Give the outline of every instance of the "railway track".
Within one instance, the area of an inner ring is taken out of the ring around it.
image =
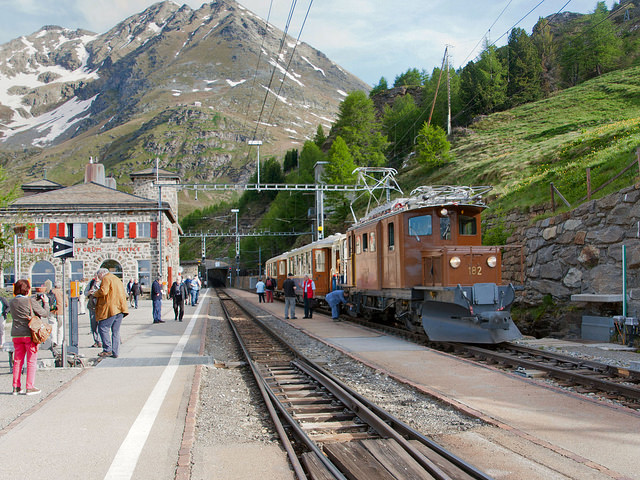
[[[483,346],[453,343],[430,342],[426,335],[378,324],[361,319],[349,317],[349,320],[369,328],[400,336],[416,343],[472,360],[502,367],[524,376],[535,377],[542,375],[555,379],[561,386],[573,389],[576,393],[588,395],[593,394],[635,410],[640,410],[640,372],[561,354],[542,350],[513,343],[506,343],[493,346]]]
[[[223,291],[217,291],[221,304],[251,368],[298,478],[366,480],[407,479],[489,479],[487,475],[452,454],[357,394],[319,367],[307,360],[290,345],[243,309]]]

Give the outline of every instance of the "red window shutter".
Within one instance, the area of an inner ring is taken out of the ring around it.
[[[93,239],[94,229],[94,223],[92,222],[88,222],[87,225],[87,238],[89,239]]]
[[[151,222],[150,227],[150,232],[151,238],[157,238],[157,229],[158,225],[157,222]]]
[[[104,225],[103,223],[96,223],[95,226],[95,236],[98,240],[99,239],[103,237]]]
[[[66,236],[66,224],[64,223],[59,223],[58,226],[58,236],[62,237]]]
[[[56,236],[57,236],[57,223],[50,223],[49,226],[49,237],[52,238]]]
[[[124,228],[124,222],[118,222],[117,225],[117,238],[121,238],[120,239],[124,238],[124,233],[125,235]]]
[[[27,233],[28,239],[32,240],[35,239],[36,233],[36,228],[35,224],[29,224],[28,227],[28,235]]]
[[[136,222],[129,222],[129,237],[133,239],[136,238],[137,230],[137,226]]]

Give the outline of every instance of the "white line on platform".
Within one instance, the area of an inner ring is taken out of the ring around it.
[[[180,363],[181,358],[189,337],[196,323],[201,307],[204,303],[206,292],[202,298],[187,327],[174,349],[167,365],[135,421],[131,427],[127,436],[121,445],[106,475],[104,480],[122,480],[131,478],[143,448]]]

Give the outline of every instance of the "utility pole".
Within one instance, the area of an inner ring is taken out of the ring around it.
[[[448,51],[449,45],[447,45],[445,52],[446,58],[447,80],[448,102],[447,128],[447,135],[450,136],[451,134],[451,95],[450,76],[449,55]]]

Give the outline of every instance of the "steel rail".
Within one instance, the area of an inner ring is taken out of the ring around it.
[[[567,380],[604,391],[604,392],[621,394],[636,401],[640,401],[640,389],[636,387],[632,387],[607,380],[596,378],[592,376],[582,374],[558,367],[547,365],[539,361],[528,360],[515,357],[512,355],[501,353],[479,347],[471,346],[458,347],[467,352],[483,356],[486,358],[491,358],[499,362],[517,366],[545,371],[555,377],[560,379]]]
[[[224,304],[221,302],[223,308],[236,337],[241,347],[267,405],[271,405],[275,404],[279,411],[285,418],[289,424],[297,438],[309,448],[329,471],[337,480],[348,480],[333,463],[328,459],[314,442],[307,435],[289,413],[286,408],[275,395],[266,383],[265,379],[256,366],[252,357],[233,321],[232,321]],[[284,431],[280,419],[275,412],[269,409],[277,429],[280,425],[278,432],[283,441],[283,444],[289,445],[289,449],[285,446],[297,476],[302,480],[307,478],[297,456],[293,450],[288,437]],[[229,297],[228,301],[234,301],[243,312],[251,318],[254,318],[249,312],[231,298]],[[266,331],[271,337],[273,332]],[[263,329],[264,330],[263,324],[259,322]],[[274,339],[281,341],[277,338]]]
[[[428,439],[404,423],[362,397],[321,367],[306,359],[301,353],[279,334],[272,330],[243,306],[235,302],[238,307],[257,322],[267,334],[287,348],[296,359],[292,364],[315,380],[330,392],[348,408],[352,410],[360,419],[373,428],[383,437],[392,438],[416,461],[437,480],[451,480],[451,477],[410,444],[402,435],[407,435],[411,440],[416,440],[441,456],[463,472],[478,480],[492,480],[492,478],[448,451],[436,443]],[[286,408],[267,385],[268,394],[273,397],[274,403],[287,419],[291,422],[294,429],[298,428],[298,422],[291,417]],[[301,428],[299,432],[306,444],[307,435]],[[321,460],[330,462],[319,449],[318,451]],[[395,432],[392,426],[398,426]],[[317,448],[315,443],[311,441],[312,445]]]
[[[438,467],[438,466],[409,444],[409,442],[366,406],[352,395],[347,390],[342,388],[331,379],[313,366],[299,361],[293,361],[295,365],[326,388],[337,398],[352,411],[357,414],[359,418],[369,425],[384,438],[392,438],[402,446],[404,450],[408,453],[428,472],[437,480],[451,480],[453,479]]]
[[[447,450],[435,442],[416,431],[408,425],[382,409],[358,393],[349,389],[350,388],[334,376],[327,372],[321,366],[316,366],[316,368],[338,385],[348,391],[357,399],[364,404],[386,423],[397,431],[411,439],[416,440],[425,445],[462,470],[476,479],[481,480],[494,480],[492,478]]]

